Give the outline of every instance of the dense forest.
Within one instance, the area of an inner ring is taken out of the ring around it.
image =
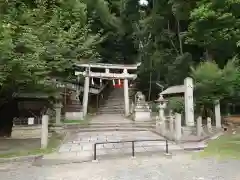
[[[0,0],[0,82],[1,88],[0,95],[6,99],[14,92],[21,90],[52,90],[51,84],[46,82],[51,75],[70,79],[73,73],[72,64],[78,62],[101,62],[130,64],[141,61],[142,63],[138,73],[137,87],[147,95],[147,99],[154,99],[161,90],[156,85],[156,81],[165,87],[182,84],[185,77],[190,76],[194,78],[196,89],[196,98],[197,102],[208,104],[220,99],[232,98],[237,99],[239,95],[240,83],[239,55],[240,51],[240,0],[143,0],[139,1],[135,0]]]

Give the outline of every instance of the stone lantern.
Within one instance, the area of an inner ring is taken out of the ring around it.
[[[158,103],[158,106],[157,106],[159,109],[159,117],[161,121],[164,121],[165,120],[164,111],[166,109],[168,100],[164,99],[162,94],[159,94],[159,98],[156,100],[154,101]]]

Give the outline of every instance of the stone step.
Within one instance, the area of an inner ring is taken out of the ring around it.
[[[155,126],[155,123],[151,121],[133,122],[135,121],[129,122],[117,122],[111,121],[107,121],[105,122],[90,122],[86,124],[82,125],[80,124],[82,126],[86,125],[89,126],[125,126],[132,125],[130,126],[137,125],[151,125]],[[72,126],[77,125],[80,123],[69,123],[68,125]]]
[[[120,103],[105,103],[107,104],[103,104],[99,106],[100,108],[103,107],[109,107],[107,108],[116,107],[125,107],[125,105]]]
[[[120,105],[124,106],[125,104],[123,100],[118,100],[114,101],[107,101],[104,103],[100,105],[106,105],[104,106],[109,105]]]
[[[113,111],[124,111],[124,108],[118,107],[108,108],[110,107],[106,107],[102,108],[99,108],[98,110],[99,112],[103,111],[101,112],[106,111],[106,112]]]
[[[148,124],[148,125],[150,124],[155,126],[155,122],[153,121],[148,121],[134,122],[136,121],[128,122],[117,122],[111,121],[113,122],[91,122],[87,125],[129,125],[129,124],[133,125],[137,125],[141,124],[140,125],[144,124]]]
[[[86,128],[131,128],[135,127],[133,128],[138,127],[136,128],[140,127],[149,128],[154,128],[154,125],[148,124],[142,124],[130,125],[132,124],[124,125],[111,125],[105,124],[107,125],[95,125],[85,126],[81,126],[80,125],[81,129]]]
[[[114,101],[119,102],[120,101],[124,102],[124,98],[118,98],[114,97],[116,98],[111,98],[107,97],[106,100],[109,102],[116,102]],[[129,99],[130,103],[132,99],[130,97]]]
[[[124,111],[117,111],[119,112],[115,111],[104,112],[104,111],[101,112],[102,111],[95,113],[97,114],[116,114],[121,115],[119,114],[124,114]]]
[[[90,123],[85,125],[73,124],[65,124],[64,127],[67,128],[71,128],[88,129],[94,128],[98,129],[113,128],[115,129],[118,128],[124,129],[129,128],[146,128],[151,129],[155,128],[155,124],[153,123],[142,123],[138,122],[140,123],[117,123],[119,124],[113,123]]]
[[[124,112],[124,108],[114,108],[116,109],[112,108],[105,108],[101,109],[101,108],[97,111],[100,112]]]
[[[117,106],[121,107],[124,107],[125,106],[124,103],[114,102],[116,103],[109,103],[101,104],[100,107],[119,107]]]
[[[120,114],[118,115],[123,114],[124,114],[124,111],[100,111],[95,114]]]
[[[96,132],[112,131],[149,131],[149,128],[147,127],[97,127],[99,128],[95,127],[90,127],[86,128],[74,127],[69,127],[66,129],[71,130],[71,129],[74,130],[76,132],[94,132],[98,131]]]
[[[127,131],[147,131],[152,130],[152,127],[90,127],[86,128],[74,127],[67,127],[68,132],[69,131],[80,132],[97,132],[114,131],[124,131],[122,132]]]

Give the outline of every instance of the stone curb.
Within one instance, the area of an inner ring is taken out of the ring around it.
[[[114,131],[149,131],[149,129],[145,128],[127,128],[129,129],[125,128],[96,128],[88,129],[90,128],[86,129],[73,128],[69,129],[66,129],[70,131],[72,130],[78,132],[99,132]]]
[[[21,156],[17,157],[5,158],[0,158],[0,163],[3,163],[16,162],[32,161],[34,161],[43,157],[42,153],[41,155],[37,155]]]

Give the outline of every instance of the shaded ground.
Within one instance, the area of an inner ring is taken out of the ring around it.
[[[49,137],[48,146],[46,149],[42,149],[41,150],[40,139],[33,139],[35,138],[29,139],[10,139],[12,138],[6,139],[0,139],[0,158],[6,158],[19,156],[23,156],[41,154],[45,154],[50,153],[56,150],[60,144],[61,144],[64,137],[64,134],[61,134],[53,133],[51,137]]]
[[[191,159],[192,155],[186,154],[179,154],[170,159],[159,156],[147,156],[137,157],[136,159],[126,158],[113,160],[101,161],[97,163],[88,162],[90,163],[72,164],[51,166],[35,167],[28,163],[14,164],[0,164],[1,179],[8,180],[23,180],[27,179],[42,180],[111,180],[175,180],[240,180],[240,174],[239,169],[240,165],[240,161],[231,160],[227,161],[218,161],[214,159]]]
[[[24,139],[15,139],[7,138],[9,139],[3,138],[0,139],[0,158],[1,156],[1,155],[11,153],[17,152],[30,151],[35,149],[40,148],[40,140],[39,138],[35,139],[36,138]]]

